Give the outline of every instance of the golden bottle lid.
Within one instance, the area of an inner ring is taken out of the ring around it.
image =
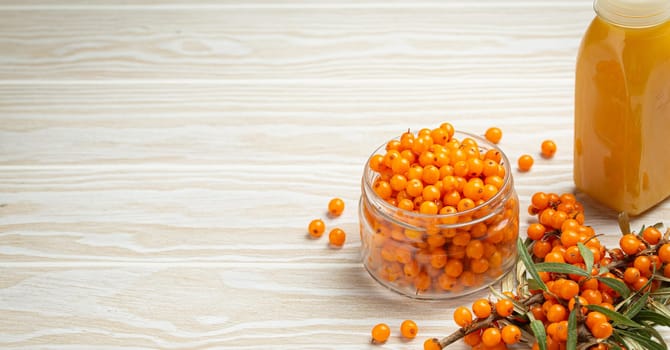
[[[598,16],[606,21],[619,26],[633,28],[644,28],[658,25],[670,20],[670,0],[594,0],[594,9]]]

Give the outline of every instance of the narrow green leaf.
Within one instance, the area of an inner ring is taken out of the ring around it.
[[[670,294],[670,288],[666,287],[667,288],[660,288],[650,293],[652,294],[649,294],[653,297],[658,296],[669,296]]]
[[[624,316],[630,318],[628,319],[633,319],[638,313],[646,304],[648,299],[649,293],[647,292],[639,298],[625,310],[623,314]]]
[[[540,348],[540,350],[547,350],[547,345],[546,332],[543,324],[542,321],[537,320],[533,320],[530,324],[531,329],[533,332]]]
[[[614,324],[618,324],[627,326],[632,327],[640,328],[643,326],[636,322],[618,313],[607,308],[603,307],[599,305],[586,305],[587,308],[592,311],[598,311],[602,313],[612,320]]]
[[[667,350],[667,346],[665,344],[661,344],[652,340],[652,336],[653,335],[639,329],[633,332],[629,331],[619,330],[624,340],[632,340],[636,342],[640,345],[645,349],[652,350]]]
[[[534,280],[538,281],[540,287],[543,291],[547,291],[547,287],[541,279],[538,271],[535,267],[535,265],[532,260],[525,245],[520,237],[519,237],[517,241],[517,248],[519,256],[525,267],[527,271],[531,276]]]
[[[605,277],[598,277],[598,280],[604,284],[611,288],[624,298],[627,298],[630,294],[630,290],[628,286],[624,283],[616,279]]]
[[[575,307],[569,314],[568,323],[568,334],[566,346],[566,350],[576,350],[577,344],[577,336],[578,338],[577,329],[577,323],[576,318],[579,308]]]
[[[592,251],[586,247],[583,243],[579,242],[578,241],[577,246],[585,264],[585,266],[584,270],[588,273],[590,274],[594,263],[594,256]]]
[[[541,289],[540,284],[536,281],[538,280],[532,279],[528,279],[527,282],[529,289],[534,290],[536,290]]]
[[[670,278],[664,276],[659,274],[654,274],[653,277],[653,279],[659,280],[665,282],[670,282]]]
[[[670,318],[667,317],[657,312],[646,310],[640,310],[636,316],[634,321],[641,322],[648,322],[653,326],[657,325],[670,327]]]
[[[578,267],[569,264],[563,263],[539,263],[534,265],[538,272],[539,271],[551,272],[569,274],[573,274],[582,276],[586,277],[590,277],[591,275],[582,269]]]
[[[655,328],[651,327],[645,327],[645,331],[646,329],[653,337],[657,339],[662,346],[666,349],[667,349],[667,343],[666,345],[663,337]]]

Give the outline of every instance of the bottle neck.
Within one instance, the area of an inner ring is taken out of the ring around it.
[[[601,19],[618,26],[630,28],[644,28],[656,26],[666,22],[670,20],[670,1],[666,0],[594,0],[594,10]]]

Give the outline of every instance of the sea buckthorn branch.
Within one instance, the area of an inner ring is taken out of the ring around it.
[[[670,326],[670,251],[670,229],[662,234],[660,224],[641,228],[638,232],[631,231],[627,215],[620,215],[619,222],[622,234],[618,248],[608,249],[598,241],[600,236],[592,227],[584,225],[583,207],[572,194],[539,193],[532,195],[529,213],[537,216],[539,222],[528,225],[528,241],[519,243],[518,251],[524,266],[517,269],[515,295],[509,292],[492,292],[499,298],[508,296],[517,300],[517,314],[501,315],[493,312],[484,318],[478,304],[473,304],[473,310],[479,318],[473,323],[469,312],[459,312],[460,319],[454,318],[461,328],[452,334],[439,340],[434,338],[423,344],[426,350],[442,349],[461,338],[474,349],[504,349],[520,339],[504,340],[499,326],[513,326],[533,332],[535,337],[534,350],[610,350],[630,349],[667,350],[667,346],[655,326]]]

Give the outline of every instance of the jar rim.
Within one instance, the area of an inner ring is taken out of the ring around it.
[[[501,190],[488,200],[481,204],[467,210],[453,213],[441,214],[423,214],[397,207],[387,202],[377,195],[372,188],[372,183],[376,177],[373,177],[375,173],[369,166],[370,160],[376,154],[382,153],[388,141],[379,146],[368,158],[365,164],[362,181],[364,191],[363,195],[370,199],[374,199],[374,204],[380,206],[386,211],[391,211],[401,214],[403,218],[411,220],[443,220],[460,217],[474,213],[494,203],[504,203],[506,198],[510,196],[512,191],[506,190],[513,187],[513,180],[511,172],[511,167],[508,159],[504,152],[495,144],[478,135],[461,131],[455,131],[453,137],[457,137],[460,141],[464,138],[471,138],[475,140],[481,151],[482,147],[486,150],[493,149],[499,152],[502,160],[500,164],[505,168],[505,174]],[[442,224],[436,226],[455,227],[469,225],[487,218],[485,215],[481,220],[463,223],[453,224]],[[400,139],[397,137],[391,140]],[[371,198],[365,194],[370,194]]]
[[[670,2],[666,0],[648,0],[644,1],[618,0],[594,0],[593,7],[597,15],[606,21],[612,24],[628,28],[647,28],[657,26],[670,20]]]

